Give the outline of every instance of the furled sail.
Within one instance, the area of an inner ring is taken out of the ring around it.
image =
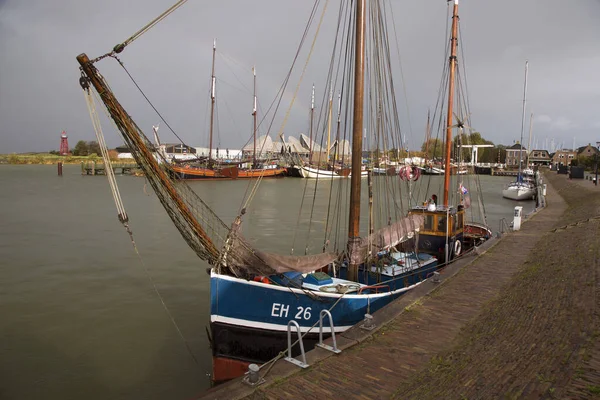
[[[324,267],[339,258],[338,254],[332,253],[325,253],[301,256],[283,255],[261,251],[253,248],[245,238],[241,235],[239,218],[232,226],[228,240],[229,245],[225,245],[224,261],[222,264],[232,272],[235,276],[246,278],[254,275],[268,275],[292,271],[307,273]]]
[[[361,238],[358,246],[355,250],[358,257],[363,260],[370,254],[375,254],[380,251],[388,249],[398,244],[408,240],[414,232],[418,231],[425,221],[422,215],[410,215],[380,229],[365,238]]]

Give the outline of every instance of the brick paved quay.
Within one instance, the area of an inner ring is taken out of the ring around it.
[[[338,337],[338,346],[345,350],[337,356],[320,349],[307,353],[310,369],[304,370],[282,360],[278,361],[264,378],[266,382],[255,389],[235,380],[206,392],[202,398],[209,399],[247,398],[252,399],[388,399],[493,399],[548,398],[589,399],[600,398],[600,276],[598,238],[600,207],[600,189],[587,180],[571,181],[564,175],[547,172],[544,179],[548,184],[547,207],[528,218],[520,231],[507,234],[502,239],[489,242],[479,257],[467,257],[442,271],[442,283],[427,282],[374,315],[377,331],[369,332],[355,328]]]

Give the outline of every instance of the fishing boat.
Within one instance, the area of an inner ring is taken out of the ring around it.
[[[522,168],[522,147],[525,119],[527,89],[528,67],[528,61],[525,62],[525,73],[523,97],[521,132],[519,146],[520,146],[519,155],[518,173],[515,181],[512,182],[505,186],[502,191],[502,197],[510,199],[520,201],[533,199],[537,193],[536,185],[529,179],[525,178]],[[531,126],[530,128],[530,134],[531,132]]]
[[[418,216],[424,219],[424,224],[418,235],[418,251],[436,256],[440,260],[440,264],[447,263],[463,255],[474,247],[491,238],[492,234],[485,219],[485,213],[481,213],[481,221],[467,220],[467,210],[471,205],[471,196],[463,179],[466,171],[457,164],[453,164],[451,160],[454,128],[458,128],[461,138],[466,127],[465,118],[461,120],[453,111],[455,91],[460,90],[460,85],[456,85],[456,74],[458,58],[457,49],[459,28],[458,0],[454,0],[450,40],[450,46],[447,75],[448,81],[445,135],[444,168],[433,168],[424,170],[424,174],[439,174],[443,174],[443,201],[439,202],[436,194],[432,194],[430,199],[420,204],[415,205],[410,211],[410,216]],[[473,179],[478,179],[475,174]]]
[[[322,332],[327,336],[345,331],[369,317],[375,312],[428,279],[438,267],[437,255],[417,251],[413,245],[423,229],[428,230],[427,221],[448,216],[455,222],[446,225],[453,227],[460,224],[460,232],[453,230],[451,239],[467,237],[468,227],[462,224],[463,209],[445,205],[434,210],[414,208],[409,213],[402,190],[410,179],[402,180],[395,176],[372,178],[368,175],[366,190],[362,190],[362,143],[365,111],[376,112],[374,131],[383,134],[400,134],[399,127],[391,123],[398,114],[394,101],[383,101],[394,97],[392,67],[386,33],[390,30],[379,7],[366,7],[366,0],[357,0],[340,8],[340,19],[348,24],[336,33],[346,39],[338,41],[331,54],[341,54],[340,49],[353,48],[352,56],[341,57],[331,69],[349,71],[336,81],[348,95],[345,105],[348,109],[342,132],[351,134],[352,150],[350,179],[328,181],[329,198],[340,202],[321,208],[325,226],[319,239],[311,228],[306,231],[307,243],[303,254],[287,254],[260,249],[242,235],[244,217],[261,180],[249,181],[253,186],[232,223],[225,223],[185,181],[173,179],[168,165],[163,168],[153,156],[151,143],[118,100],[97,68],[98,62],[105,59],[116,59],[137,34],[105,55],[91,60],[84,53],[77,56],[81,71],[80,85],[84,91],[97,135],[102,137],[91,91],[96,91],[170,218],[192,250],[210,265],[210,338],[213,355],[213,381],[220,382],[242,375],[252,363],[263,364],[273,359],[286,349],[288,330],[292,328],[301,336],[304,349],[311,349],[319,337],[319,322],[323,323]],[[118,190],[113,190],[119,220],[132,235]],[[393,200],[374,202],[376,194],[389,195]],[[369,208],[361,213],[361,198],[368,200]],[[307,180],[306,185],[317,191],[320,186]],[[365,79],[365,71],[372,71],[372,80]],[[366,57],[366,48],[374,51],[373,56]],[[116,180],[109,176],[112,188],[116,187]],[[320,244],[317,250],[312,250],[316,239]],[[361,230],[361,218],[368,222]],[[483,233],[474,244],[484,239]]]

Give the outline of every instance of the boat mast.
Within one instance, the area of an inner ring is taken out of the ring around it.
[[[529,134],[528,148],[526,150],[527,157],[526,158],[526,168],[529,168],[529,155],[531,151],[531,143],[532,131],[533,115],[533,111],[530,115],[530,119]]]
[[[253,87],[254,94],[253,99],[254,104],[253,105],[253,113],[252,111],[253,119],[253,138],[254,142],[253,163],[253,168],[257,168],[256,157],[256,143],[257,121],[257,108],[256,85],[256,74],[255,67],[253,67],[253,74],[254,78]]]
[[[313,83],[312,90],[311,104],[310,125],[310,130],[309,134],[310,138],[309,149],[309,165],[312,161],[313,145],[313,127],[314,113],[315,91],[315,87]]]
[[[329,108],[328,122],[327,139],[326,160],[326,161],[329,165],[330,159],[330,135],[331,127],[332,111],[333,89],[330,89]]]
[[[336,136],[336,147],[334,153],[334,165],[340,158],[340,138],[341,116],[341,93],[339,93],[338,98],[338,113],[337,117]],[[344,154],[341,155],[344,156]],[[343,148],[342,151],[344,150]]]
[[[214,117],[215,95],[215,85],[216,81],[215,76],[215,65],[216,43],[216,39],[214,39],[213,46],[212,68],[211,77],[211,107],[209,141],[209,164],[211,164],[212,158],[212,147],[213,135]]]
[[[454,0],[451,41],[450,43],[451,49],[451,54],[449,60],[449,88],[448,105],[446,123],[447,123],[446,130],[445,166],[444,177],[444,194],[443,205],[448,208],[449,200],[449,191],[451,171],[450,156],[451,158],[453,114],[453,101],[455,82],[455,74],[457,58],[458,30],[458,0]]]
[[[525,73],[524,88],[523,97],[522,116],[521,131],[520,140],[519,163],[517,181],[520,179],[522,170],[521,163],[522,165],[522,156],[524,125],[525,121],[526,101],[527,88],[528,66],[528,60],[526,60],[525,67]]]
[[[360,256],[355,250],[358,246],[360,240],[359,233],[361,182],[362,143],[364,100],[364,80],[365,48],[365,39],[364,35],[366,26],[365,9],[365,0],[356,0],[356,11],[354,75],[354,89],[352,151],[352,163],[350,197],[349,217],[348,247],[350,259],[348,270],[348,279],[354,281],[358,279],[358,267],[361,261]]]
[[[427,118],[426,131],[425,150],[425,160],[427,163],[429,159],[428,150],[429,152],[430,136],[431,131],[430,124],[430,111],[428,108]]]

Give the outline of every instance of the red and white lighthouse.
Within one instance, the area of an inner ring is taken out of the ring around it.
[[[59,154],[65,156],[69,154],[68,136],[67,135],[65,131],[62,131],[61,138],[61,140]]]

